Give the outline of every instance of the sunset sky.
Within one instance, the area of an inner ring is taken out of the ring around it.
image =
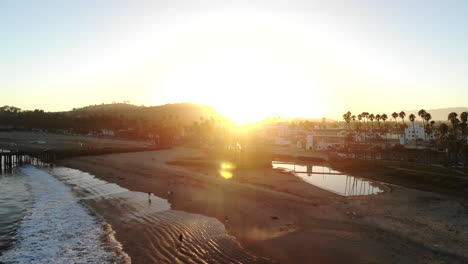
[[[155,105],[188,101],[215,106],[221,113],[240,120],[255,120],[266,116],[337,117],[347,110],[379,113],[409,109],[466,106],[468,101],[468,1],[353,1],[349,0],[337,1],[241,1],[155,1],[18,1],[0,1],[0,105],[16,105],[24,109],[40,108],[48,111],[69,110],[74,107],[128,100],[135,104]]]

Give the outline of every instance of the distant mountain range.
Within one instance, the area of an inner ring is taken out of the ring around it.
[[[454,107],[450,108],[446,108],[428,109],[423,109],[427,112],[431,114],[432,118],[432,120],[441,121],[447,121],[449,113],[454,112],[456,112],[459,116],[461,112],[467,111],[468,113],[468,107]],[[418,110],[403,110],[406,114],[406,118],[412,113],[417,116],[417,120],[421,118],[418,115],[418,111],[421,109],[416,109]]]

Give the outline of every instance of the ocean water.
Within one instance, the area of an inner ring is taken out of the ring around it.
[[[12,176],[2,176],[0,193],[5,195],[0,196],[0,210],[4,216],[14,211],[14,216],[0,226],[3,236],[3,250],[0,256],[0,263],[32,263],[130,263],[129,258],[120,249],[119,243],[109,243],[112,239],[113,232],[107,225],[91,214],[89,210],[79,203],[72,193],[70,188],[45,171],[31,166],[23,166]]]
[[[29,187],[27,184],[25,175],[16,170],[11,174],[0,174],[0,257],[4,251],[10,248],[16,237],[16,232],[21,222],[32,202],[32,199],[29,191]]]
[[[0,264],[79,263],[245,263],[271,263],[271,261],[254,255],[244,249],[234,237],[228,234],[223,223],[212,217],[171,209],[170,199],[164,199],[151,194],[131,191],[116,184],[106,182],[82,171],[61,167],[50,169],[39,169],[33,166],[23,166],[10,176],[0,176],[0,241],[2,246],[0,250]],[[118,230],[116,236],[124,235],[122,244],[115,239],[113,230]],[[131,260],[127,253],[132,256]]]

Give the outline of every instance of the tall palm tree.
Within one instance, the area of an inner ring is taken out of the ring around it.
[[[362,112],[361,114],[362,116],[365,120],[366,130],[368,129],[368,125],[367,120],[368,122],[369,113],[367,112]]]
[[[433,119],[431,122],[430,120],[429,128],[430,128],[428,132],[428,134],[432,137],[434,135],[435,129],[435,122]]]
[[[396,118],[399,116],[398,113],[394,112],[393,111],[392,115],[393,119],[394,117],[395,125],[396,128],[397,124]]]
[[[426,112],[423,117],[423,120],[427,121],[426,122],[426,127],[429,126],[429,122],[432,118],[431,114],[427,112]],[[425,131],[424,137],[425,135],[425,141],[427,140],[426,137],[426,128],[425,130],[424,133]]]
[[[460,123],[460,125],[461,131],[462,129],[463,140],[466,141],[466,131],[468,119],[468,112],[466,111],[465,111],[460,114],[461,125]]]
[[[357,116],[353,115],[352,114],[351,119],[353,122],[354,127],[356,130],[356,125],[355,120],[356,122],[356,117]]]
[[[394,128],[394,132],[395,134],[398,133],[397,130],[397,120],[396,120],[398,116],[398,113],[396,112],[394,112],[391,114],[393,118],[395,123]]]
[[[449,131],[448,125],[444,123],[443,123],[438,126],[439,139],[438,137],[439,144],[440,144],[445,147],[447,147],[448,142],[447,139],[448,129]]]
[[[453,134],[456,135],[456,128],[460,121],[458,118],[458,114],[454,112],[452,112],[448,115],[448,119],[452,124],[452,126]]]
[[[404,119],[406,115],[407,114],[403,111],[402,111],[398,114],[399,116],[402,120],[403,128],[403,133],[404,139],[406,142],[405,134],[405,130],[404,132],[405,126],[405,124]]]
[[[388,117],[385,113],[381,115],[381,119],[382,119],[384,123],[384,127],[385,127],[385,123],[388,118]]]
[[[403,111],[401,111],[398,115],[402,120],[403,128],[405,124],[404,119],[406,115],[407,114]]]
[[[362,114],[358,114],[358,118],[357,116],[358,120],[358,124],[360,124],[358,126],[360,130],[361,125],[360,125],[362,118]]]
[[[423,125],[424,123],[424,117],[426,113],[427,112],[423,109],[422,109],[418,111],[418,116],[422,118],[423,120]]]
[[[447,135],[448,131],[448,126],[444,123],[441,124],[441,126],[440,124],[438,129],[440,134],[443,136]]]
[[[410,114],[409,117],[410,122],[412,123],[413,131],[413,135],[415,138],[416,133],[415,132],[414,122],[416,117],[414,114]],[[415,139],[416,141],[416,138]]]
[[[374,114],[370,114],[369,117],[370,122],[371,120],[372,130],[373,128],[373,122],[375,118]]]
[[[378,113],[375,117],[375,118],[378,123],[378,127],[380,130],[380,125],[381,115],[379,114]]]
[[[344,116],[342,116],[344,120],[347,124],[348,125],[348,129],[350,128],[351,114],[351,112],[349,111],[346,113],[342,115]]]

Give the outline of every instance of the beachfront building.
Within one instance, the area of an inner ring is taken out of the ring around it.
[[[424,140],[424,129],[421,123],[415,123],[405,128],[405,139],[409,142],[414,142],[420,140]]]
[[[275,138],[274,144],[276,145],[285,146],[290,146],[292,144],[292,140],[291,140],[288,138],[280,136],[278,136],[276,137]]]
[[[292,127],[286,122],[281,122],[277,123],[265,125],[258,131],[258,136],[266,142],[276,145],[286,147],[295,147],[297,146],[296,142],[298,131],[296,128]]]
[[[307,134],[306,139],[306,150],[318,150],[316,151],[325,150],[343,148],[345,144],[345,139],[347,134],[346,130],[341,129],[337,128],[329,128],[327,129],[315,129]]]
[[[102,129],[101,131],[101,135],[106,136],[114,136],[115,134],[116,133],[112,130],[108,129]]]

